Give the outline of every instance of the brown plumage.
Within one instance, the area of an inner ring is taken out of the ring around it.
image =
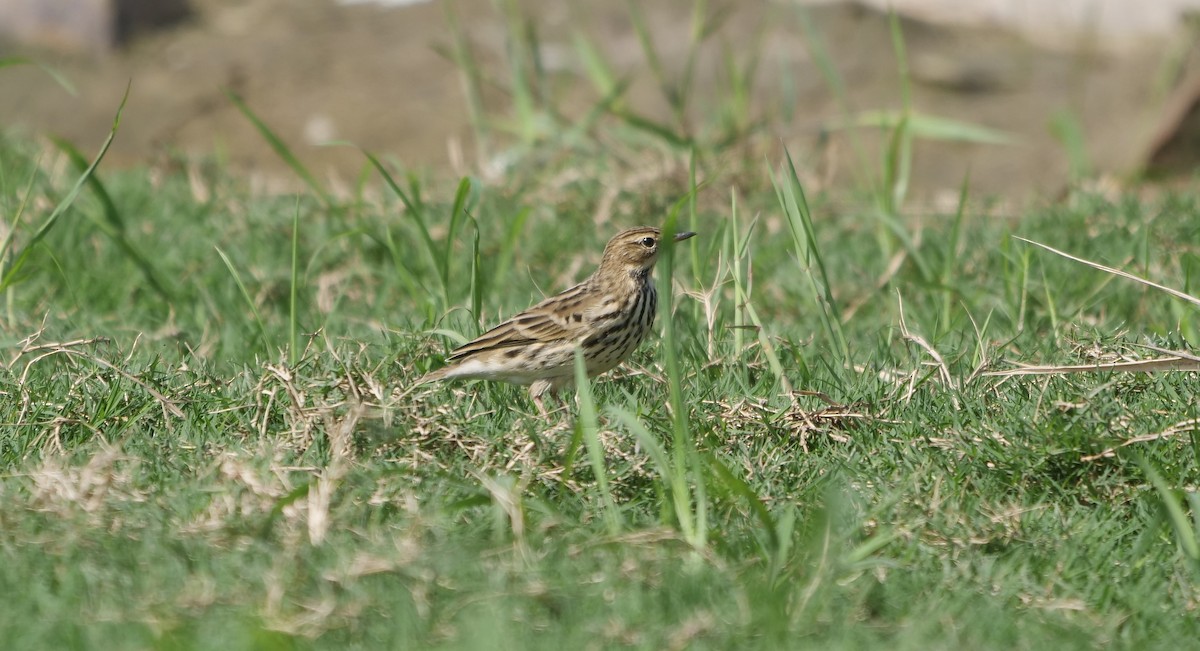
[[[627,359],[652,329],[657,307],[656,289],[651,275],[659,253],[660,228],[639,227],[621,231],[609,241],[598,269],[583,282],[543,301],[496,326],[479,337],[453,351],[448,358],[448,365],[424,375],[417,383],[448,379],[483,379],[530,385],[530,393],[540,412],[545,413],[542,397],[546,392],[560,389],[574,382],[574,348],[582,346],[588,376],[596,376],[614,368]],[[692,237],[695,233],[686,232],[675,235],[675,242]]]

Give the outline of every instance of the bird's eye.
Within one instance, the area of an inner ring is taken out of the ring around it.
[[[646,237],[641,240],[642,245],[647,248],[652,248],[656,245],[656,240],[652,237]]]

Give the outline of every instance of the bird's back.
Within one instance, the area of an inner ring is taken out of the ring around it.
[[[589,375],[597,375],[615,367],[628,358],[653,328],[657,306],[657,296],[651,276],[658,254],[660,230],[652,227],[638,227],[621,232],[610,240],[597,270],[584,282],[545,300],[494,327],[451,353],[447,366],[423,376],[421,382],[453,378],[498,380],[531,385],[535,401],[547,387],[561,387],[573,377],[575,350],[581,348]],[[690,238],[694,233],[679,233],[674,241]]]
[[[614,368],[627,358],[652,329],[657,301],[653,283],[645,277],[618,291],[602,282],[595,275],[584,282],[547,299],[488,330],[477,338],[454,350],[447,358],[449,365],[426,375],[421,381],[455,378],[500,380],[527,385],[540,379],[566,378],[573,375],[574,349],[581,344],[589,375],[595,375]]]

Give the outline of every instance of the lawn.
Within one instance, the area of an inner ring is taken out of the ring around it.
[[[810,187],[808,163],[776,141],[744,150],[700,138],[684,142],[627,116],[556,141],[526,143],[511,174],[450,179],[365,154],[362,183],[331,190],[281,142],[302,188],[290,196],[260,196],[218,160],[179,159],[158,167],[86,170],[96,153],[12,135],[0,138],[0,212],[5,218],[0,504],[0,636],[10,648],[448,648],[843,649],[1188,648],[1198,636],[1199,509],[1196,371],[1114,367],[1068,373],[1004,374],[1023,365],[1091,366],[1158,358],[1196,345],[1195,305],[1027,243],[1028,239],[1192,294],[1200,261],[1196,194],[1187,191],[1105,195],[1075,187],[1060,200],[1012,210],[968,195],[947,211],[904,206],[894,157],[862,176],[876,181],[847,196]],[[642,223],[698,232],[659,263],[660,331],[623,368],[595,380],[543,420],[520,387],[486,383],[413,384],[456,344],[590,273],[611,234]],[[673,163],[651,183],[622,187],[619,165]],[[595,129],[626,144],[613,156]]]

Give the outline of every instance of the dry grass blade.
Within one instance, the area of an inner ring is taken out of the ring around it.
[[[315,480],[315,488],[307,493],[308,532],[310,544],[319,545],[323,542],[333,521],[330,511],[334,492],[349,469],[349,465],[353,454],[353,434],[358,423],[366,412],[366,406],[360,402],[354,402],[344,416],[340,418],[331,417],[327,419],[325,430],[329,439],[330,451],[330,461]]]
[[[22,473],[32,480],[31,492],[32,502],[36,509],[65,516],[69,513],[81,511],[97,517],[115,502],[138,502],[145,499],[144,495],[133,489],[132,472],[128,466],[137,462],[136,458],[125,453],[121,448],[104,443],[97,453],[93,455],[83,465],[72,465],[61,457],[48,457],[41,466]]]
[[[44,331],[40,329],[20,342],[15,348],[12,357],[4,366],[11,370],[18,361],[32,354],[39,353],[38,359],[44,357],[40,354],[48,351],[52,354],[61,352],[61,349],[91,346],[102,343],[108,343],[109,339],[105,337],[96,337],[60,342],[53,342],[42,344],[37,343]],[[27,364],[21,375],[21,382],[25,381],[29,371],[30,363]]]
[[[1200,418],[1191,418],[1175,424],[1160,432],[1136,436],[1126,440],[1116,446],[1108,448],[1100,453],[1081,457],[1081,461],[1088,462],[1103,458],[1111,457],[1115,455],[1117,449],[1138,443],[1153,441],[1170,438],[1177,435],[1197,431],[1200,427]]]
[[[159,402],[164,412],[180,419],[185,417],[184,413],[174,402],[142,380],[108,362],[104,359],[75,350],[63,348],[62,353],[79,357],[92,362],[97,365],[108,369],[124,377],[131,382],[137,385]]]
[[[830,439],[839,443],[847,443],[852,439],[843,432],[850,428],[853,422],[872,418],[869,414],[857,410],[855,405],[843,405],[833,404],[829,406],[812,410],[806,410],[795,400],[799,392],[792,392],[793,401],[785,416],[790,431],[798,437],[800,445],[804,452],[809,452],[808,440],[811,433],[823,433]]]
[[[1187,294],[1140,277],[1127,272],[1077,257],[1044,244],[1016,236],[1013,236],[1019,240],[1034,245],[1068,259],[1114,275],[1134,281],[1162,291],[1170,295],[1188,302],[1200,308],[1200,299]]]
[[[1200,371],[1200,361],[1191,355],[1178,355],[1173,357],[1110,363],[1102,363],[1078,365],[1043,366],[1021,366],[1011,369],[983,372],[982,376],[1003,377],[1034,375],[1047,375],[1109,371],[1144,372],[1173,371]]]
[[[947,364],[942,356],[924,337],[911,333],[907,326],[904,313],[903,298],[897,293],[900,316],[900,327],[902,336],[905,340],[915,344],[931,357],[941,379],[944,384],[950,391],[950,397],[955,408],[959,409],[959,402],[956,396],[959,387],[950,372]]]
[[[1078,365],[1036,366],[1021,365],[1016,368],[981,373],[985,376],[1002,377],[1033,375],[1049,375],[1106,371],[1143,372],[1176,371],[1200,371],[1200,357],[1184,351],[1175,351],[1147,345],[1143,347],[1168,356],[1154,359]],[[1134,281],[1156,289],[1200,307],[1200,299],[1179,291],[1126,272],[1081,258],[1077,257],[1054,248],[1025,238],[1014,236],[1019,240],[1036,246],[1068,259],[1114,275]]]
[[[1194,362],[1200,367],[1200,356],[1184,351],[1167,349],[1147,344],[1135,344],[1136,346],[1148,349],[1162,354],[1180,358],[1184,360],[1188,360]]]
[[[32,345],[41,332],[41,330],[25,340],[20,350],[7,365],[9,369],[22,357],[35,352],[40,354],[26,364],[20,377],[19,383],[25,386],[31,368],[40,360],[58,354],[77,357],[118,374],[142,389],[159,403],[164,412],[164,416],[173,416],[181,420],[186,416],[181,408],[172,400],[139,378],[101,358],[76,349],[77,347],[89,346],[106,340],[104,338],[80,339],[67,342]],[[169,426],[171,420],[167,419]]]

